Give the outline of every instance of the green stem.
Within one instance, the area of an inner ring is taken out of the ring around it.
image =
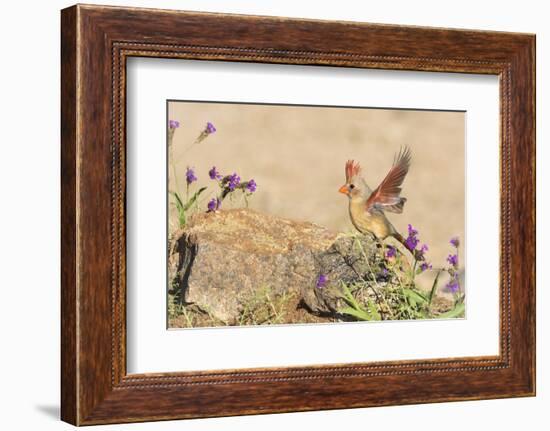
[[[201,142],[208,137],[208,134],[204,132],[202,132],[199,136],[193,143],[183,150],[181,154],[184,155],[188,152],[197,144]]]
[[[170,146],[170,151],[169,155],[171,168],[172,168],[175,185],[176,193],[179,193],[179,186],[174,158],[173,148],[171,144]]]

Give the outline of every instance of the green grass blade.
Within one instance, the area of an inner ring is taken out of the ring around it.
[[[179,208],[183,208],[183,203],[181,199],[177,193],[175,192],[170,193],[174,196],[176,205]]]
[[[363,310],[360,304],[358,303],[346,284],[342,282],[342,287],[344,295],[343,298],[350,306],[357,310],[359,310],[363,311]]]
[[[186,219],[184,206],[182,201],[178,194],[176,192],[172,192],[173,197],[174,196],[176,207],[178,214],[178,221],[180,228],[184,227],[186,223]]]
[[[206,187],[202,187],[193,195],[185,205],[183,205],[183,210],[185,211],[189,210],[196,201],[200,194],[206,190],[208,188]]]
[[[376,305],[373,301],[369,300],[367,306],[368,304],[368,310],[372,317],[372,320],[377,320],[377,321],[381,320],[381,316],[378,311]]]
[[[464,316],[465,308],[465,304],[463,303],[459,303],[452,309],[436,317],[441,319],[450,318],[462,317]]]
[[[428,302],[428,298],[427,298],[422,294],[418,291],[407,288],[404,288],[403,291],[405,295],[406,296],[412,301],[416,304],[417,303],[423,303]]]
[[[350,307],[343,308],[345,309],[340,310],[340,313],[349,315],[358,319],[358,320],[367,321],[373,320],[370,315],[366,311],[362,310],[358,310],[354,308]]]
[[[437,285],[439,277],[442,271],[443,270],[438,270],[438,271],[435,278],[429,295],[428,300],[429,305],[431,305],[437,289]]]
[[[178,213],[178,220],[180,228],[184,227],[186,223],[186,213],[192,206],[196,201],[200,194],[206,190],[206,187],[201,187],[189,200],[189,201],[184,204],[182,200],[179,195],[175,192],[170,193],[174,196],[176,208]]]

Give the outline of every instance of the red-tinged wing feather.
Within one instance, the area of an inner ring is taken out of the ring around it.
[[[353,160],[348,160],[346,163],[345,167],[346,183],[351,183],[353,178],[359,175],[361,170],[359,163],[358,163]]]
[[[401,213],[406,199],[400,197],[401,187],[404,179],[408,172],[411,162],[411,154],[408,147],[404,147],[396,156],[392,167],[382,182],[367,199],[366,206],[367,212],[375,209],[379,209]]]

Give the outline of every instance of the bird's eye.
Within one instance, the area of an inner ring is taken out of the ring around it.
[[[350,184],[349,188],[350,186],[350,189],[354,189],[355,187],[355,185],[354,184]]]

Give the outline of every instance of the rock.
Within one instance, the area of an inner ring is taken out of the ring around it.
[[[342,282],[348,285],[365,280],[375,280],[381,284],[385,284],[390,277],[382,274],[383,263],[381,260],[383,255],[377,250],[378,244],[369,236],[343,236],[338,237],[328,249],[315,253],[314,257],[316,264],[316,272],[317,277],[321,274],[326,277],[326,283],[324,287],[308,288],[303,289],[302,294],[303,303],[313,312],[322,315],[335,315],[345,304],[342,298]]]
[[[293,221],[259,213],[249,209],[236,209],[209,213],[195,214],[185,228],[174,236],[169,261],[169,272],[172,276],[172,290],[178,294],[182,303],[195,305],[214,317],[228,324],[234,324],[242,311],[244,298],[249,297],[259,290],[268,288],[273,295],[288,295],[295,299],[294,307],[307,296],[307,306],[314,310],[325,309],[308,292],[314,289],[320,268],[325,268],[331,258],[326,253],[338,235],[314,223]]]
[[[186,228],[175,235],[170,247],[169,260],[169,274],[173,291],[183,304],[193,304],[194,309],[200,309],[212,318],[230,325],[235,324],[243,312],[243,307],[267,292],[274,298],[293,298],[288,307],[301,306],[318,316],[343,318],[338,312],[345,304],[342,298],[342,282],[350,285],[359,281],[372,280],[381,285],[388,284],[390,276],[383,273],[383,254],[377,249],[380,245],[367,236],[339,235],[321,226],[307,222],[299,222],[259,213],[249,209],[237,209],[194,215]],[[321,274],[327,278],[324,286],[316,286]]]

